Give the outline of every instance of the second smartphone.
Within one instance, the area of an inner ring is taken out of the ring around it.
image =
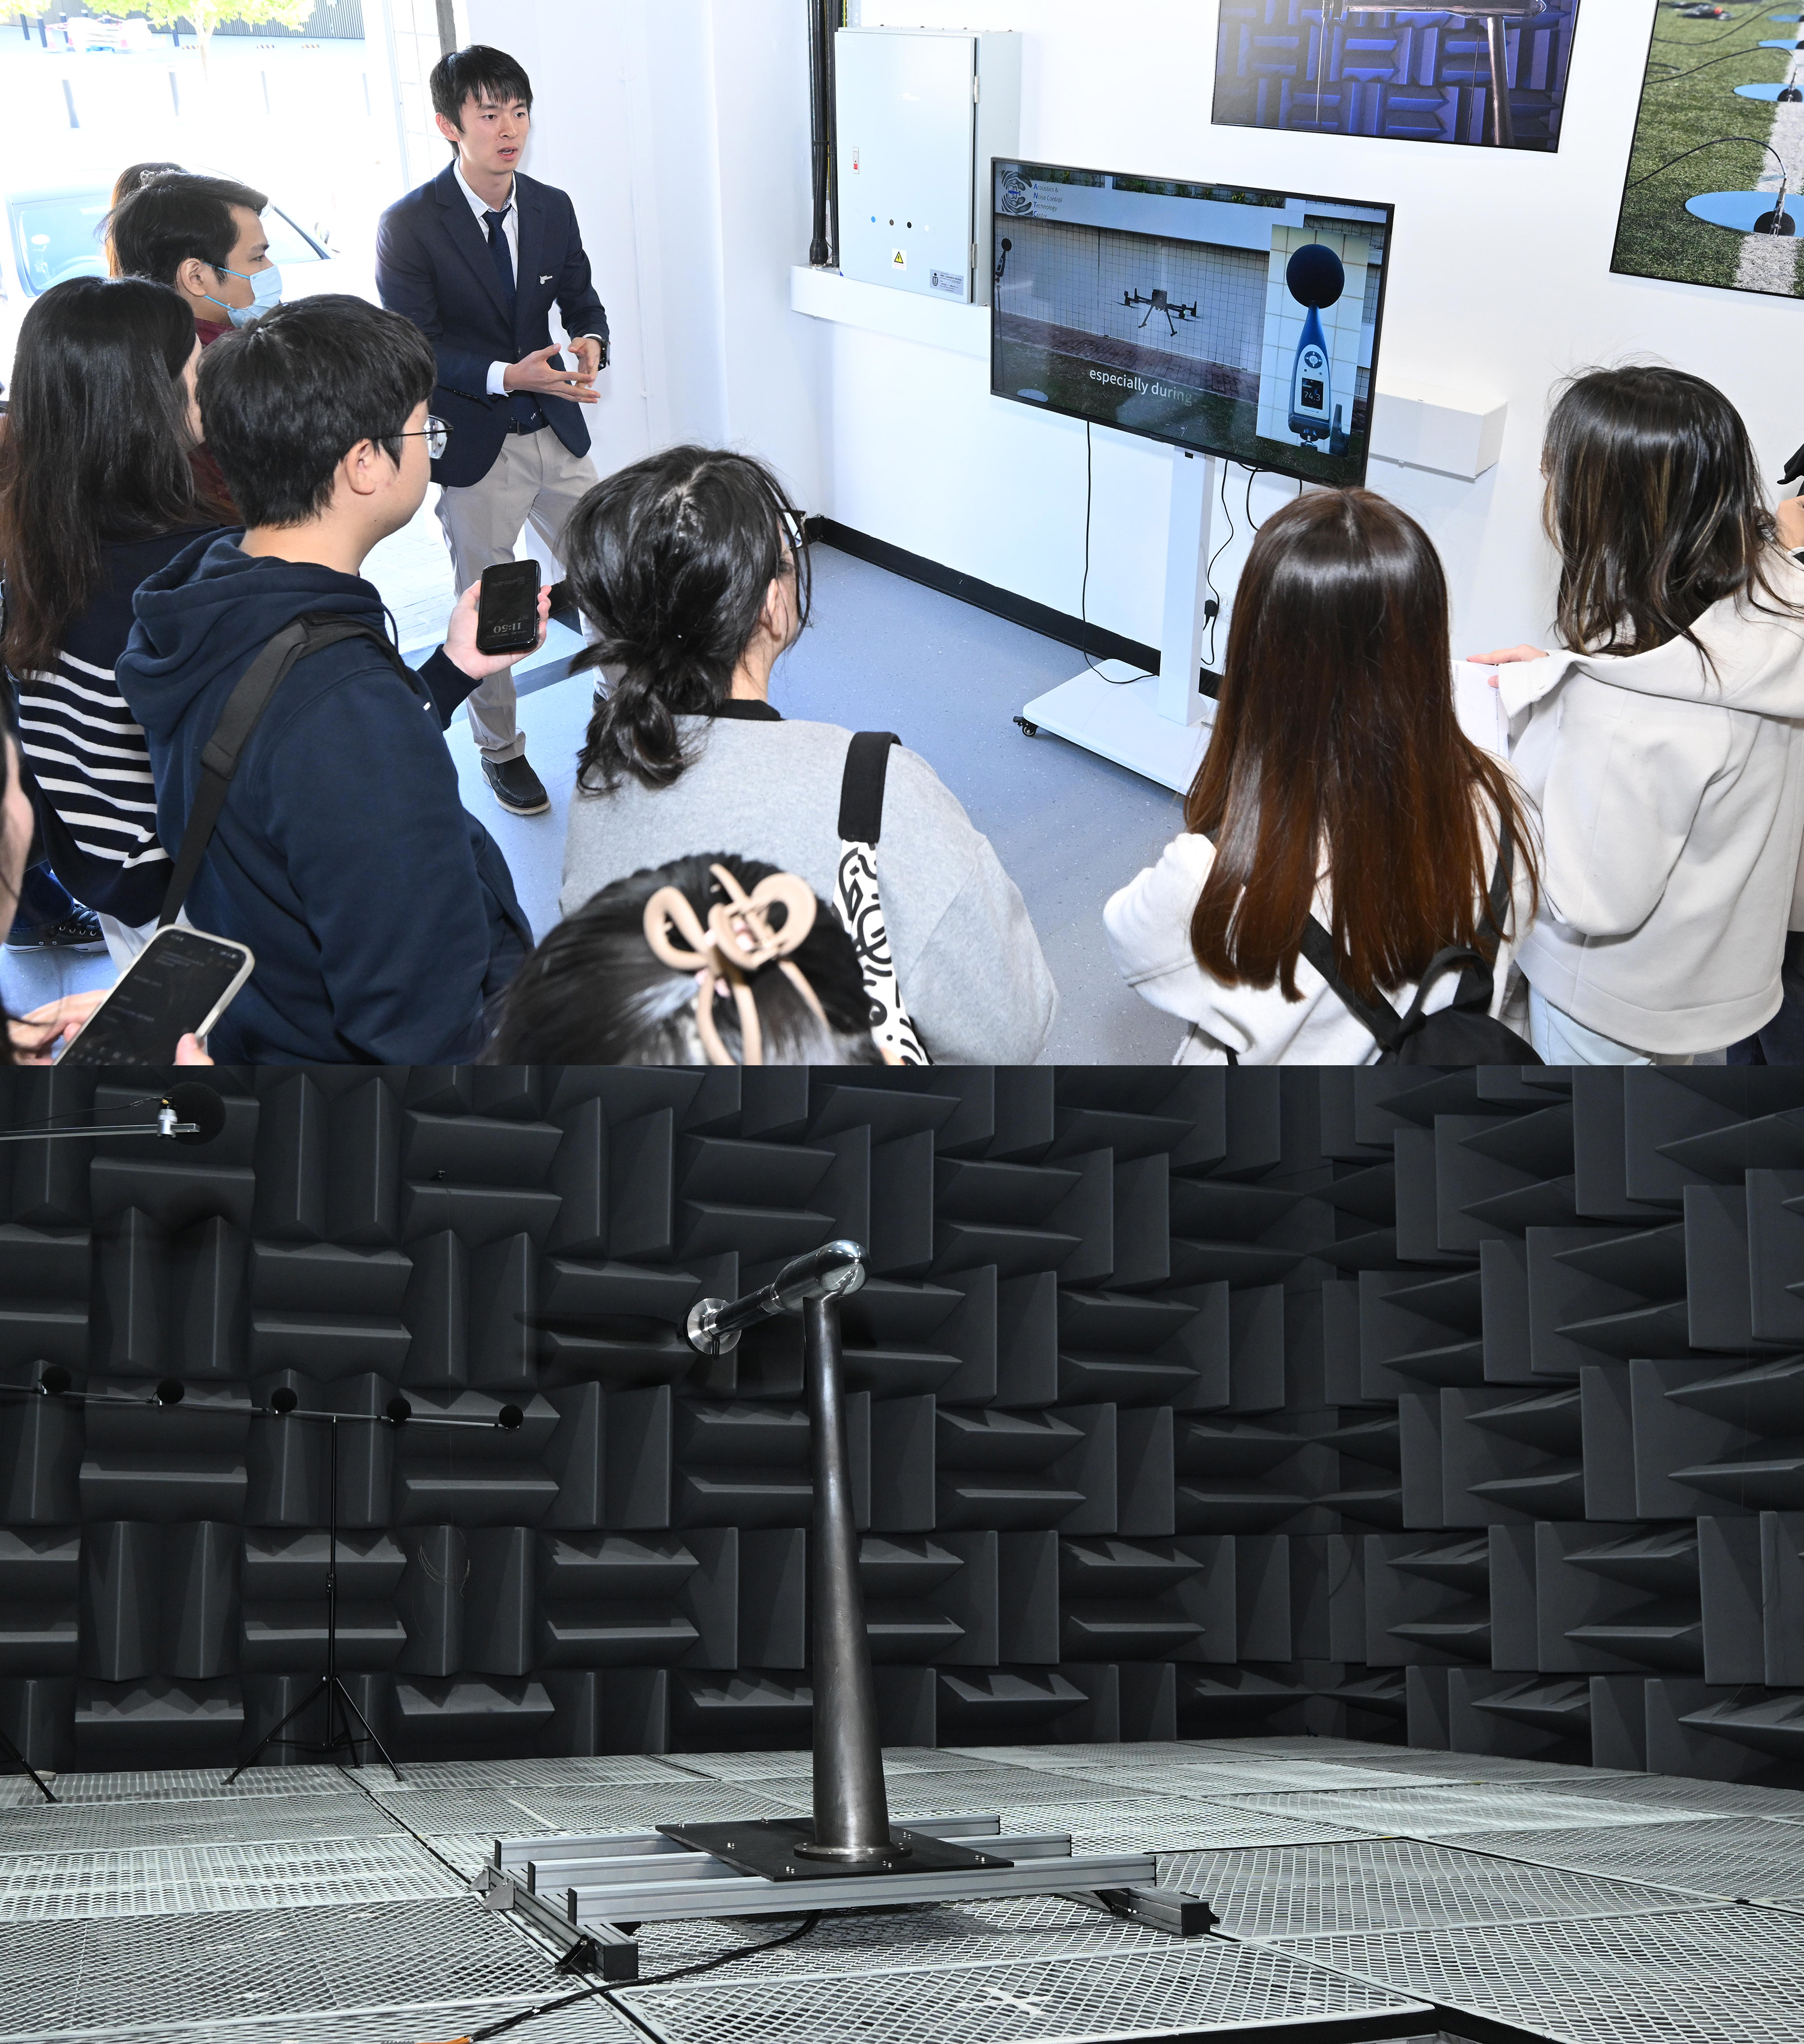
[[[540,563],[535,559],[503,561],[484,569],[480,578],[475,644],[478,652],[491,655],[532,650],[539,636],[538,594],[540,586]]]

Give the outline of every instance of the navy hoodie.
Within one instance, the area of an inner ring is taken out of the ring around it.
[[[255,971],[215,1028],[210,1047],[221,1062],[456,1062],[471,1058],[483,1043],[484,1001],[506,986],[532,943],[502,852],[464,807],[442,729],[475,684],[439,651],[409,688],[396,664],[367,640],[353,637],[306,657],[290,667],[248,745],[184,910],[195,927],[243,942],[256,954]],[[243,671],[271,637],[301,614],[344,614],[385,626],[381,597],[371,583],[323,566],[246,555],[235,532],[197,540],[141,585],[133,601],[137,622],[115,671],[117,686],[145,732],[156,779],[159,836],[174,856],[199,783],[199,756]]]

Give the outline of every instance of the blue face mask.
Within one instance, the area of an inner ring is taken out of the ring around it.
[[[253,276],[222,269],[218,274],[240,276],[253,285],[253,302],[248,307],[233,306],[208,294],[209,302],[221,306],[233,327],[241,328],[258,318],[282,302],[282,281],[279,267],[273,263]]]

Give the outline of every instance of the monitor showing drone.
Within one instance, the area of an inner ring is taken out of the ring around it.
[[[1364,481],[1393,208],[1389,205],[997,159],[994,163],[993,394],[1310,481],[1345,485]]]

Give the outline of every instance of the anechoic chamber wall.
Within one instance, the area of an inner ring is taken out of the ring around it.
[[[675,1331],[694,1298],[759,1283],[782,1259],[837,1235],[867,1244],[873,1279],[846,1308],[864,1584],[887,1739],[907,1745],[1314,1731],[1733,1778],[1804,1779],[1804,1079],[1787,1071],[647,1071],[571,1069],[221,1071],[226,1129],[200,1149],[141,1139],[0,1145],[0,1379],[24,1392],[48,1362],[133,1405],[0,1399],[0,1722],[41,1765],[183,1765],[240,1758],[324,1667],[327,1426],[256,1412],[279,1383],[340,1424],[340,1668],[402,1758],[806,1745],[807,1446],[798,1327],[774,1325],[721,1366],[698,1362]],[[6,1120],[138,1112],[147,1089],[65,1074],[6,1074]],[[525,1410],[517,1431],[371,1424],[398,1390],[421,1417]]]

